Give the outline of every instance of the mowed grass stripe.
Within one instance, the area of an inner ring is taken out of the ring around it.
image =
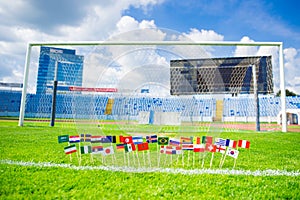
[[[98,170],[115,171],[119,172],[140,173],[158,172],[163,173],[180,174],[191,175],[210,174],[231,175],[235,175],[258,176],[300,176],[300,171],[272,170],[258,170],[254,171],[246,170],[222,169],[195,169],[189,170],[185,169],[165,168],[147,168],[143,167],[137,168],[122,166],[123,167],[113,166],[76,166],[68,164],[62,164],[46,162],[37,162],[39,163],[33,162],[17,161],[7,160],[0,160],[0,163],[3,164],[23,166],[30,167],[55,168],[66,168],[74,170]]]

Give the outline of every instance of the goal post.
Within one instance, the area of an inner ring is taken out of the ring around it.
[[[222,41],[75,41],[73,42],[34,42],[28,43],[27,48],[25,63],[22,94],[19,117],[19,121],[18,125],[23,127],[24,121],[25,112],[26,96],[28,83],[28,79],[30,68],[30,62],[32,47],[39,46],[47,46],[51,47],[60,46],[119,46],[154,46],[158,45],[163,46],[249,46],[247,47],[256,46],[274,46],[279,48],[279,55],[278,59],[280,76],[281,104],[281,112],[286,114],[286,102],[285,81],[284,72],[283,49],[283,42],[256,42]],[[286,115],[282,115],[282,132],[287,132],[287,119]]]

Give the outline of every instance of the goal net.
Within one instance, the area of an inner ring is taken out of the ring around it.
[[[282,64],[282,44],[266,42],[206,42],[192,41],[178,34],[166,32],[162,41],[145,41],[141,33],[154,34],[153,39],[158,33],[152,30],[139,30],[118,35],[106,41],[98,42],[77,42],[29,43],[27,52],[24,84],[20,114],[19,125],[23,125],[27,119],[36,122],[67,121],[75,123],[79,132],[98,131],[105,133],[108,124],[115,124],[111,130],[117,128],[119,132],[132,133],[141,132],[145,133],[180,132],[187,133],[237,131],[242,130],[253,131],[257,130],[257,122],[260,130],[279,130],[286,131],[285,118],[282,124],[277,124],[277,114],[285,108],[285,98],[276,97],[274,93],[284,87]]]

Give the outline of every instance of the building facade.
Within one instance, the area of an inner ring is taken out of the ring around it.
[[[72,86],[77,86],[82,87],[83,68],[84,56],[80,55],[76,55],[76,50],[70,49],[66,49],[50,47],[46,47],[42,46],[40,49],[39,65],[38,70],[37,83],[36,92],[37,94],[52,93],[53,87],[53,83],[55,79],[58,81],[58,91],[68,91],[68,88]]]

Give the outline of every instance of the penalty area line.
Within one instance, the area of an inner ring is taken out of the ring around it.
[[[22,161],[4,160],[0,160],[0,164],[14,165],[21,166],[29,167],[52,168],[62,168],[74,170],[100,170],[120,172],[133,173],[148,173],[152,172],[167,173],[173,174],[196,175],[206,174],[227,175],[235,175],[258,176],[300,176],[300,171],[273,170],[269,169],[270,170],[258,170],[254,171],[246,170],[222,169],[191,169],[191,170],[179,168],[148,168],[144,167],[138,168],[123,166],[78,166],[67,164],[63,164],[47,162],[32,162]]]

